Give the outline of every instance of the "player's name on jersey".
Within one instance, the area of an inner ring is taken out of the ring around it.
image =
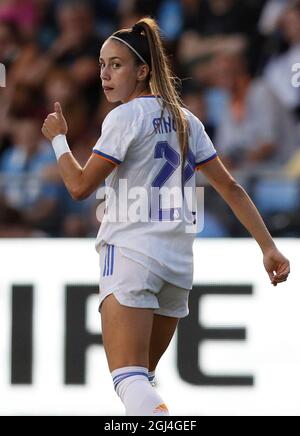
[[[174,119],[169,116],[168,117],[156,118],[153,119],[153,124],[155,131],[156,134],[171,133],[172,131],[176,132],[177,131],[176,127],[176,123]]]

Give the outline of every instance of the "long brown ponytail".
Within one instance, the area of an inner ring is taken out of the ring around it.
[[[181,108],[182,102],[176,88],[176,79],[173,75],[170,63],[166,54],[160,34],[159,26],[155,20],[147,17],[140,20],[137,24],[138,26],[143,27],[148,40],[151,55],[152,71],[150,82],[152,92],[156,95],[160,95],[164,104],[172,115],[175,120],[178,138],[184,163],[188,145],[188,123],[184,113]]]
[[[152,92],[155,96],[160,96],[163,103],[162,112],[162,117],[166,107],[175,121],[178,138],[184,164],[186,158],[188,146],[188,122],[184,113],[181,107],[183,105],[176,88],[177,77],[173,77],[171,66],[165,51],[157,22],[153,19],[149,17],[145,17],[140,20],[130,29],[118,31],[114,35],[119,36],[126,40],[136,47],[138,51],[148,63],[151,69],[149,80],[149,84]],[[144,34],[145,39],[135,35],[139,34]],[[139,63],[142,61],[136,59]]]

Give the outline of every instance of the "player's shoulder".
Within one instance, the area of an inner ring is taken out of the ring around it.
[[[134,104],[134,100],[127,103],[125,103],[121,104],[110,111],[107,115],[105,119],[106,124],[107,123],[117,123],[117,125],[124,125],[124,123],[133,122],[136,117],[137,117],[138,113],[136,105]]]
[[[121,104],[123,105],[120,105],[111,110],[107,115],[105,119],[107,121],[121,120],[128,117],[130,114],[127,108],[126,109],[126,104]]]
[[[182,109],[190,125],[190,127],[194,132],[195,130],[197,131],[201,130],[202,131],[204,130],[204,126],[200,119],[189,110],[187,108],[183,107],[180,109]]]

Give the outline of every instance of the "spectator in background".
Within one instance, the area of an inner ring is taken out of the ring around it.
[[[120,17],[127,17],[131,15],[137,14],[139,16],[153,15],[157,15],[158,9],[162,2],[162,0],[142,0],[144,1],[136,0],[119,0],[119,6],[118,13]]]
[[[48,55],[54,64],[68,68],[75,79],[85,93],[90,106],[91,114],[97,105],[100,93],[99,79],[98,60],[100,48],[103,42],[96,33],[96,28],[94,18],[94,13],[89,3],[82,1],[64,1],[59,4],[56,17],[60,32],[58,37],[51,47]]]
[[[196,237],[224,237],[229,236],[226,226],[227,215],[224,212],[224,205],[219,203],[221,201],[217,198],[216,193],[211,186],[206,186],[205,199],[205,217],[204,221],[205,225],[201,232]],[[184,86],[182,95],[184,104],[204,125],[206,131],[211,138],[214,136],[214,127],[208,119],[205,89],[200,86],[196,83],[187,82]],[[205,186],[207,181],[205,179],[202,175],[200,170],[196,174],[196,180],[197,186]],[[210,193],[206,195],[208,191]]]
[[[184,104],[186,105],[187,109],[191,111],[194,115],[198,117],[199,119],[204,125],[209,137],[214,138],[214,126],[210,122],[208,118],[207,109],[204,90],[200,85],[194,84],[189,84],[184,86],[182,95]]]
[[[23,36],[27,39],[34,37],[37,31],[40,21],[40,17],[39,10],[40,2],[37,0],[2,0],[0,6],[0,21],[8,21],[15,24]]]
[[[14,22],[0,22],[0,61],[6,66],[8,77],[7,86],[13,89],[16,84],[20,83],[24,84],[31,83],[27,78],[32,70],[38,59],[38,51],[36,43],[34,40],[28,41],[24,38],[20,32],[20,30]]]
[[[0,238],[21,238],[44,237],[48,235],[39,230],[34,229],[21,212],[7,205],[4,200],[0,198]]]
[[[93,11],[88,2],[77,0],[74,1],[66,0],[59,3],[56,13],[56,19],[59,30],[59,35],[52,45],[49,54],[56,60],[58,64],[66,66],[73,66],[78,60],[83,59],[94,60],[99,53],[101,41],[95,30],[95,24]]]
[[[207,56],[218,52],[227,46],[248,47],[249,64],[251,67],[251,71],[255,72],[256,64],[260,57],[261,43],[261,39],[258,33],[256,23],[260,15],[264,3],[259,0],[254,0],[250,2],[235,0],[201,0],[200,2],[196,0],[183,0],[184,27],[185,31],[181,37],[179,53],[181,58],[186,62],[190,58],[197,58]]]
[[[119,19],[118,28],[129,28],[137,21],[143,17],[147,15],[152,15],[150,16],[156,15],[159,6],[162,0],[144,0],[142,1],[138,0],[120,0],[119,3],[118,11],[117,11]]]
[[[74,146],[76,148],[81,139],[86,137],[88,120],[88,106],[86,100],[83,96],[79,85],[71,73],[67,70],[61,68],[57,68],[50,71],[45,80],[44,92],[46,108],[45,106],[45,112],[50,113],[53,108],[54,101],[60,101],[65,112],[70,119],[68,135],[71,142]],[[85,160],[91,151],[92,150],[88,148],[83,160]]]
[[[8,22],[0,22],[0,63],[4,64],[6,68],[7,78],[6,88],[1,88],[0,120],[0,156],[6,146],[4,143],[6,135],[9,133],[9,123],[8,114],[12,92],[12,88],[10,87],[11,77],[11,68],[20,56],[22,48],[21,38],[15,24]]]
[[[8,206],[20,211],[28,223],[35,227],[52,233],[59,224],[56,219],[56,215],[58,206],[60,191],[60,184],[53,182],[48,182],[45,176],[46,170],[54,166],[55,168],[55,157],[52,150],[48,144],[41,140],[40,125],[39,119],[25,119],[15,120],[12,130],[12,140],[13,146],[4,153],[0,163],[1,179],[1,192]]]
[[[41,86],[45,80],[49,71],[58,66],[69,71],[75,80],[86,95],[89,106],[92,113],[97,105],[100,93],[99,80],[98,59],[101,42],[95,31],[95,24],[92,10],[88,3],[81,1],[65,1],[59,3],[55,16],[60,33],[43,55],[35,43],[35,54],[34,58],[26,58],[23,62],[19,69],[18,81],[37,88]]]
[[[97,33],[103,41],[108,38],[117,26],[118,24],[118,16],[115,12],[119,9],[120,0],[90,0],[94,11],[95,11],[96,17]]]
[[[269,0],[265,3],[258,25],[259,31],[264,35],[270,36],[277,30],[278,24],[280,18],[287,7],[291,0]]]
[[[93,123],[89,121],[89,116],[87,103],[76,80],[69,71],[59,68],[50,71],[45,83],[45,90],[46,106],[51,113],[54,101],[60,101],[65,112],[70,120],[68,134],[68,138],[72,144],[72,151],[78,162],[82,165],[86,163],[90,156],[94,145],[99,137],[100,127],[98,121],[97,130],[94,128]],[[91,198],[81,202],[74,202],[70,197],[69,193],[62,186],[61,198],[64,210],[64,214],[61,224],[61,233],[66,237],[86,237],[89,233],[89,223],[90,211],[95,199]],[[51,176],[53,180],[57,182],[61,180],[59,174],[52,171]]]
[[[182,2],[178,2],[177,0],[164,0],[160,6],[158,12],[158,19],[160,27],[162,30],[163,36],[169,41],[175,41],[179,39],[182,32],[184,23],[183,18],[183,11]]]
[[[229,35],[218,35],[206,37],[194,31],[187,31],[183,33],[178,44],[177,52],[177,56],[183,70],[187,74],[189,74],[203,85],[209,86],[211,81],[211,74],[212,62],[214,58],[218,53],[226,51],[239,51],[246,50],[248,46],[248,42],[245,36],[237,34]]]
[[[298,88],[292,86],[292,75],[294,74],[292,70],[293,65],[300,62],[300,0],[286,8],[279,22],[279,28],[281,29],[283,36],[289,47],[286,53],[276,57],[270,61],[265,70],[265,79],[274,93],[287,108],[296,112],[300,123],[300,93]]]
[[[0,19],[0,62],[5,64],[7,71],[9,71],[11,65],[19,55],[21,49],[20,45],[21,39],[17,27],[14,23],[10,22],[3,22],[2,23]]]
[[[251,169],[266,168],[280,168],[290,157],[295,150],[296,142],[295,124],[293,118],[263,81],[259,79],[252,80],[247,69],[246,62],[243,56],[239,54],[224,54],[215,58],[215,85],[226,89],[229,95],[228,105],[225,109],[222,120],[218,128],[215,140],[220,154],[230,168],[247,168]]]
[[[183,2],[185,14],[185,28],[194,30],[205,36],[245,33],[248,33],[254,26],[252,9],[244,2],[233,0],[203,0],[199,1],[185,0]]]
[[[81,3],[85,3],[92,11],[93,18],[95,26],[95,31],[102,41],[108,38],[117,26],[119,16],[118,15],[118,9],[121,0],[82,0]],[[43,19],[43,24],[40,36],[42,45],[47,44],[49,45],[49,39],[53,38],[53,32],[55,28],[55,23],[57,22],[56,15],[61,3],[65,3],[64,0],[43,0],[50,4],[44,8]],[[69,3],[76,3],[76,0],[74,2],[69,0]]]
[[[95,196],[91,196],[87,199],[81,202],[73,202],[69,194],[65,189],[64,194],[64,198],[63,202],[64,206],[64,214],[61,225],[61,235],[65,237],[72,238],[92,236],[95,236],[99,229],[99,222],[96,226],[94,223],[96,201]]]
[[[0,120],[0,150],[4,135],[9,134],[9,127],[11,124],[9,114],[19,117],[25,116],[42,116],[41,107],[40,89],[39,88],[40,82],[36,82],[31,79],[39,58],[39,52],[35,41],[26,41],[16,24],[9,22],[0,22],[0,61],[6,66],[7,75],[6,88],[1,89]]]
[[[215,130],[223,117],[228,98],[227,93],[219,87],[215,87],[214,78],[215,64],[214,60],[218,53],[222,53],[228,51],[235,51],[245,48],[245,41],[239,37],[222,40],[205,42],[199,47],[199,42],[198,37],[189,35],[187,39],[182,37],[178,52],[178,56],[183,71],[182,75],[185,79],[183,84],[188,83],[192,77],[197,87],[201,89],[201,99],[205,105],[206,119],[206,124],[212,138],[214,139]],[[194,100],[193,95],[193,90],[188,92],[189,98]],[[195,89],[195,96],[200,95]],[[185,84],[183,89],[185,90]]]

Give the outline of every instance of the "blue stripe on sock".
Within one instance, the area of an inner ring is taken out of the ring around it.
[[[148,374],[144,372],[130,372],[132,373],[127,373],[121,374],[113,378],[114,386],[115,390],[117,388],[118,384],[127,378],[137,375],[142,375],[146,377],[148,380]]]
[[[144,375],[148,377],[148,374],[145,372],[137,371],[133,371],[131,372],[123,373],[115,376],[114,378],[113,376],[113,380],[114,382],[121,377],[127,376],[140,374]]]
[[[120,379],[114,383],[114,389],[116,390],[118,386],[120,383],[128,378],[133,377],[131,376],[141,375],[145,375],[145,376],[147,380],[148,381],[149,381],[147,375],[139,373],[135,374],[132,374],[128,376],[124,377]]]

